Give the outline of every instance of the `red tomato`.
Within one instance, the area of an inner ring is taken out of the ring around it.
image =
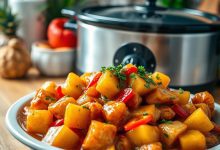
[[[77,37],[75,32],[69,29],[65,29],[64,26],[64,24],[69,20],[65,18],[56,18],[58,19],[54,19],[49,25],[47,33],[48,39],[49,44],[54,48],[65,47],[74,47],[75,49],[77,41]]]

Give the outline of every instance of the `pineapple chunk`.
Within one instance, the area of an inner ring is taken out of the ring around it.
[[[147,113],[148,114],[152,115],[155,123],[160,117],[160,111],[156,108],[154,104],[150,105],[142,106],[132,112],[131,115],[135,117],[140,116],[142,116]]]
[[[160,134],[159,130],[156,126],[144,125],[140,125],[140,126],[134,129],[127,132],[126,135],[131,142],[136,146],[141,146],[145,144],[149,144],[155,142],[159,142],[160,140]]]
[[[65,125],[70,128],[83,129],[89,128],[88,127],[91,121],[90,114],[90,110],[86,107],[80,106],[75,104],[69,103],[66,108],[64,120],[64,125]]]
[[[173,121],[173,122],[169,124],[167,123],[160,124],[159,127],[161,131],[161,137],[162,141],[166,144],[167,147],[171,147],[172,145],[175,141],[182,133],[186,131],[187,127],[188,126],[179,121]]]
[[[184,105],[188,103],[189,103],[190,96],[190,92],[188,91],[176,90],[174,90],[172,91],[174,95],[176,95],[179,99],[178,103],[182,105]]]
[[[26,126],[27,132],[34,133],[38,133],[45,134],[49,128],[53,120],[53,116],[50,111],[46,110],[30,110],[30,111],[27,116],[27,121]]]
[[[81,78],[79,76],[73,73],[69,73],[66,80],[64,86],[63,84],[62,92],[66,95],[70,96],[76,99],[82,94],[83,90],[83,89],[85,86],[83,79],[82,81]]]
[[[77,145],[79,141],[79,138],[77,134],[73,131],[64,125],[57,127],[51,127],[48,131],[44,138],[43,137],[42,141],[47,143],[53,146],[54,146],[65,149],[74,149]]]
[[[55,94],[56,94],[56,86],[57,86],[55,82],[51,81],[48,81],[44,83],[41,87],[43,89],[48,92]]]
[[[82,80],[86,86],[89,84],[91,77],[93,73],[89,72],[87,72],[83,74],[80,76],[81,81]]]
[[[105,150],[116,150],[115,145],[110,145],[112,146],[110,146]]]
[[[96,89],[98,92],[110,99],[114,97],[120,90],[118,86],[119,84],[117,77],[114,76],[110,71],[106,70],[105,72],[100,78],[97,84]]]
[[[129,76],[129,86],[133,88],[132,89],[140,95],[142,96],[150,92],[156,88],[158,86],[151,84],[150,83],[148,88],[148,85],[145,80],[138,76],[137,74],[133,73],[132,75],[134,76]]]
[[[152,79],[153,79],[155,83],[160,84],[164,87],[166,88],[166,86],[167,88],[170,82],[170,78],[166,75],[162,73],[158,72],[154,72],[152,75]]]
[[[66,106],[70,103],[76,103],[76,100],[75,99],[71,97],[65,97],[67,96],[63,97],[56,102],[49,105],[48,109],[55,117],[59,119],[64,118],[65,110],[66,110]]]
[[[179,137],[181,148],[181,150],[205,150],[206,148],[206,141],[205,137],[200,131],[196,130],[188,130],[188,131],[184,133]]]
[[[193,112],[184,122],[188,127],[189,129],[193,129],[198,130],[202,132],[208,132],[214,128],[214,126],[208,117],[205,113],[201,108],[199,108]]]
[[[145,99],[148,104],[160,104],[169,103],[178,102],[179,100],[179,98],[170,91],[168,89],[162,88],[158,88],[156,89],[152,92],[148,94],[145,98]]]

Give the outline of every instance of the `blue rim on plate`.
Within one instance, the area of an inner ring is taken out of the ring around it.
[[[47,149],[54,150],[60,150],[60,148],[57,148],[49,145],[34,138],[25,132],[22,128],[18,122],[17,117],[18,113],[20,109],[25,103],[29,101],[34,97],[35,93],[36,92],[33,92],[19,99],[8,109],[5,120],[6,121],[6,125],[10,133],[19,141],[24,144],[33,149],[44,150],[49,150]],[[215,108],[216,112],[214,120],[216,121],[214,122],[220,123],[220,105],[216,103],[215,104]],[[209,149],[207,150],[219,150],[220,148],[220,144],[216,146]]]

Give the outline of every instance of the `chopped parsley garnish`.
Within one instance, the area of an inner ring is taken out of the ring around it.
[[[170,100],[173,100],[177,98],[174,96],[172,96],[171,95]]]
[[[111,123],[108,121],[103,122],[106,124],[107,124]]]
[[[131,80],[132,78],[131,83],[129,87],[131,88],[132,87],[134,82],[136,78],[136,77],[135,73],[134,73],[130,74],[130,76]]]
[[[81,106],[85,109],[91,110],[86,106]]]
[[[101,72],[103,72],[103,73],[107,70],[111,71],[113,74],[114,75],[119,79],[119,86],[120,88],[124,86],[125,84],[126,79],[126,75],[124,74],[122,70],[123,66],[123,65],[119,64],[121,65],[108,67],[103,67],[101,68]],[[146,82],[145,86],[146,88],[150,88],[151,85],[156,85],[156,84],[152,78],[153,77],[149,77],[153,74],[151,73],[147,73],[147,72],[144,67],[145,66],[138,66],[138,73],[137,71],[138,76],[139,76]],[[130,76],[130,78],[135,79],[136,79],[136,76],[133,72]]]
[[[45,99],[48,100],[55,101],[56,99],[50,96],[46,96]]]
[[[156,84],[161,85],[162,85],[162,82],[159,82]]]
[[[156,79],[159,80],[161,80],[158,73],[156,75]]]
[[[101,67],[101,70],[100,70],[103,74],[105,72],[106,68],[107,67]]]
[[[109,100],[106,96],[102,95],[101,94],[101,99],[105,101],[109,101]]]
[[[161,123],[170,124],[174,123],[170,120],[168,120],[163,119],[159,122]]]
[[[138,74],[143,80],[144,78],[145,83],[146,82],[145,86],[146,88],[150,88],[150,85],[156,85],[156,84],[151,77],[147,77],[146,75],[150,76],[153,74],[151,73],[147,73],[144,67],[142,66],[138,66]]]
[[[101,72],[105,72],[107,70],[111,71],[119,80],[119,86],[122,87],[124,86],[126,79],[126,75],[124,73],[123,74],[121,70],[123,67],[123,65],[117,65],[119,66],[104,67],[101,68]]]
[[[168,138],[170,136],[168,134],[164,133],[163,132],[164,137]]]
[[[148,115],[148,113],[146,112],[144,112],[143,115],[144,116]]]
[[[156,108],[157,107],[160,107],[162,105],[159,103],[155,103]]]
[[[136,79],[136,76],[133,72],[131,75],[130,73],[130,78],[135,79]]]
[[[179,94],[183,94],[184,90],[181,88],[179,88]]]

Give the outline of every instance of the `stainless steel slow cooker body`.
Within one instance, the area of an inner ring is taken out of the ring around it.
[[[195,87],[208,85],[216,81],[217,69],[217,59],[218,51],[220,26],[219,17],[206,13],[200,11],[187,9],[180,10],[164,9],[166,8],[157,7],[154,0],[149,0],[148,4],[139,6],[135,5],[123,6],[101,6],[85,8],[76,16],[78,17],[77,25],[78,39],[77,59],[76,68],[80,73],[100,70],[101,66],[107,66],[130,63],[133,63],[137,65],[143,65],[149,72],[159,71],[163,72],[171,77],[171,87]],[[68,10],[63,13],[71,16],[76,15],[74,12]]]
[[[217,56],[217,47],[218,43],[217,38],[218,34],[216,32],[192,34],[166,34],[126,31],[103,27],[99,27],[79,21],[78,24],[78,43],[77,62],[76,66],[79,71],[82,72],[98,71],[103,66],[109,66],[123,62],[123,60],[130,54],[122,53],[123,58],[121,62],[116,58],[114,58],[117,52],[123,47],[122,51],[126,51],[131,48],[134,52],[138,51],[139,44],[146,47],[146,53],[152,52],[152,53],[155,58],[155,62],[150,59],[152,58],[142,58],[150,65],[147,70],[155,67],[155,70],[163,72],[167,74],[171,77],[171,86],[188,86],[201,85],[211,83],[216,80]],[[132,63],[132,59],[127,60]]]

